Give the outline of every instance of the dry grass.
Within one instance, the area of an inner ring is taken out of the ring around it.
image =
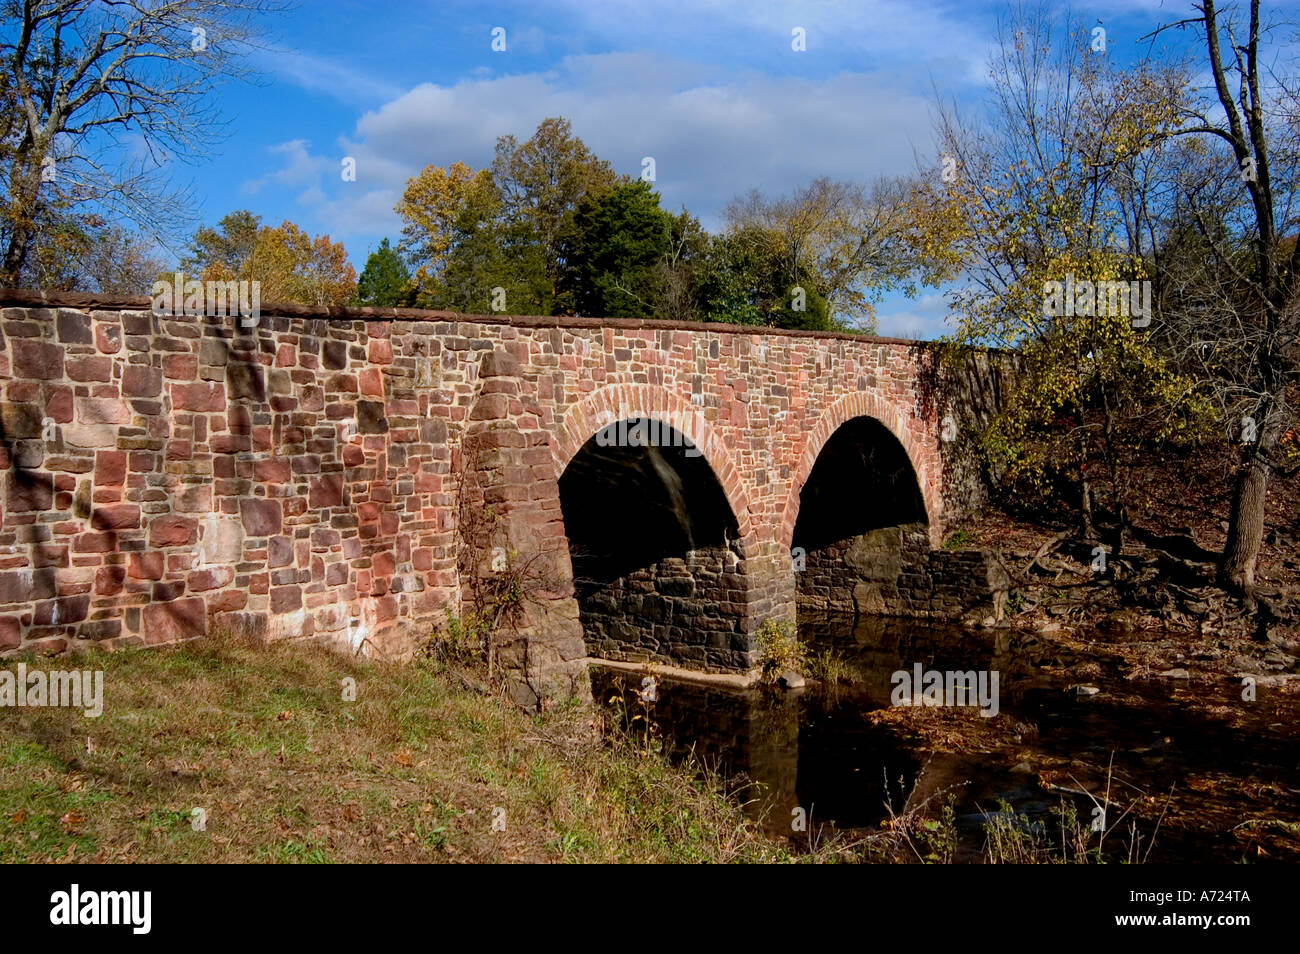
[[[448,665],[430,660],[400,666],[351,660],[305,644],[257,649],[220,637],[167,650],[136,650],[26,663],[41,668],[104,668],[105,695],[103,717],[88,719],[78,709],[0,708],[0,861],[209,862],[428,862],[571,861],[708,862],[793,860],[789,851],[763,837],[715,781],[639,751],[631,739],[610,741],[597,711],[576,706],[529,718],[491,694],[473,691]],[[344,700],[343,680],[355,679],[356,701]],[[196,808],[205,814],[204,830],[197,830]]]

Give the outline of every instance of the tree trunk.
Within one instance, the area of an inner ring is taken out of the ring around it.
[[[17,286],[35,234],[34,215],[40,184],[40,170],[38,165],[34,170],[26,157],[14,156],[10,182],[9,214],[10,218],[10,237],[0,268],[0,286]]]
[[[32,230],[15,221],[0,269],[0,287],[15,287],[19,285],[22,267],[27,257],[33,235]]]
[[[1253,454],[1239,476],[1233,498],[1226,546],[1220,572],[1221,580],[1227,587],[1245,596],[1249,602],[1253,602],[1256,565],[1262,543],[1269,469],[1267,463],[1257,454]]]

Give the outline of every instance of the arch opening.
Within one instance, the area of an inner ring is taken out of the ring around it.
[[[748,666],[749,639],[745,634],[745,589],[739,527],[721,484],[698,448],[673,427],[651,418],[626,418],[605,426],[572,457],[559,479],[560,501],[573,571],[575,595],[589,655],[610,659],[659,662],[697,668],[742,669]]]
[[[875,418],[860,415],[841,424],[824,444],[799,494],[799,508],[791,542],[796,572],[796,592],[800,612],[851,612],[856,614],[917,615],[928,611],[930,581],[927,569],[929,541],[925,503],[916,474],[905,448],[886,426]]]

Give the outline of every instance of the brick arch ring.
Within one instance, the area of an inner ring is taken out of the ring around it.
[[[791,546],[799,509],[800,494],[824,446],[840,426],[855,418],[870,417],[880,422],[899,441],[911,464],[922,496],[932,545],[936,544],[940,528],[937,521],[942,509],[941,494],[932,480],[932,469],[927,463],[927,458],[938,453],[933,447],[927,449],[923,437],[919,438],[908,428],[897,410],[868,392],[854,392],[838,399],[824,411],[806,439],[803,452],[796,466],[783,509],[780,527],[780,543],[787,552]]]
[[[710,426],[695,405],[662,387],[640,384],[614,384],[590,393],[566,411],[556,431],[552,447],[557,476],[562,475],[566,467],[591,437],[607,425],[627,418],[648,417],[668,425],[689,439],[700,451],[721,488],[736,520],[742,556],[748,560],[757,554],[756,525],[752,517],[749,494],[724,442]]]

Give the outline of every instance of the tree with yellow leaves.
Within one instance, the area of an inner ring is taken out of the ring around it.
[[[1151,302],[1147,251],[1122,217],[1132,158],[1160,147],[1177,120],[1184,77],[1174,69],[1115,69],[1089,44],[1090,32],[1060,24],[1043,8],[1004,25],[990,67],[991,110],[984,125],[965,124],[948,108],[939,118],[940,165],[912,189],[912,244],[935,273],[964,278],[966,285],[952,294],[959,344],[1016,349],[1018,370],[1011,393],[981,439],[991,466],[1056,497],[1072,484],[1082,534],[1093,538],[1098,463],[1116,516],[1117,549],[1123,546],[1127,452],[1145,440],[1176,437],[1195,427],[1204,414],[1193,383],[1173,373],[1147,338]]]
[[[311,236],[288,220],[274,228],[260,225],[260,218],[242,210],[223,217],[216,229],[205,227],[199,229],[191,243],[191,253],[181,264],[182,269],[206,281],[250,280],[261,282],[261,301],[312,305],[347,305],[356,292],[357,276],[342,243],[332,242],[328,235]]]

